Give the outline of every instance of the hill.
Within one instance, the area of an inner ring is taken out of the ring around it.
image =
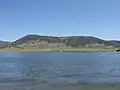
[[[102,39],[90,36],[78,36],[62,37],[58,37],[48,36],[32,35],[29,35],[25,36],[15,41],[10,44],[9,43],[9,47],[13,46],[11,47],[29,48],[27,47],[32,48],[36,47],[39,48],[51,48],[64,47],[68,46],[73,47],[91,47],[96,45],[97,46],[119,46],[120,44],[120,42],[118,41],[110,41],[102,40]]]
[[[49,43],[57,43],[61,42],[61,39],[57,38],[58,37],[46,36],[32,35],[29,35],[25,36],[19,39],[12,43],[14,45],[24,44],[27,43],[25,44],[31,43],[36,44],[34,43],[38,44],[43,41],[47,41]]]
[[[120,41],[114,40],[110,40],[112,41],[109,41],[112,45],[116,47],[120,47]]]
[[[4,41],[0,41],[0,48],[1,48],[11,43],[11,42]]]
[[[94,37],[90,36],[71,36],[73,37],[68,37],[70,38],[66,40],[67,43],[65,44],[69,46],[78,47],[88,45],[98,44],[111,45],[110,42]]]

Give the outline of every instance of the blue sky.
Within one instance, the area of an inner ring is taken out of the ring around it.
[[[60,36],[71,36],[80,35],[95,36],[100,37],[107,40],[114,39],[120,40],[120,0],[0,0],[0,40],[15,40],[25,35],[30,34],[34,34]]]

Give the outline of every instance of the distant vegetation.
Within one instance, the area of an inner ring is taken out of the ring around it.
[[[89,36],[78,36],[62,37],[58,37],[48,36],[32,35],[28,35],[26,36],[25,36],[15,41],[10,43],[11,42],[9,42],[2,44],[0,43],[1,48],[5,48],[3,49],[10,48],[23,49],[27,49],[27,50],[31,49],[38,50],[38,49],[45,50],[62,50],[62,51],[66,49],[68,50],[68,49],[72,51],[74,50],[72,49],[80,49],[78,50],[83,49],[88,49],[85,51],[90,50],[117,50],[120,46],[120,41],[108,41],[100,39],[95,37]]]

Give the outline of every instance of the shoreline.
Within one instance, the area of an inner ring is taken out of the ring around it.
[[[61,85],[55,86],[56,85],[51,85],[45,84],[47,85],[43,84],[38,83],[40,84],[34,84],[30,83],[32,84],[27,84],[23,85],[25,84],[21,85],[12,85],[4,86],[0,86],[0,90],[120,90],[120,83],[110,84],[101,84],[97,85],[99,84],[89,85],[81,85],[77,84],[63,85],[59,86]]]
[[[31,49],[27,49],[26,47],[26,49],[12,48],[6,48],[4,49],[0,49],[0,52],[115,52],[119,49],[118,48],[106,49],[92,48],[54,48],[50,49],[52,48],[48,49],[50,48],[44,49],[35,49],[37,48],[33,49],[35,48]]]

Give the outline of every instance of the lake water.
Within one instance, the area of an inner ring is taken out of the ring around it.
[[[1,52],[0,55],[0,85],[8,84],[9,85],[11,83],[26,84],[31,83],[38,83],[54,85],[60,85],[79,84],[88,84],[115,83],[120,83],[120,54],[118,53],[112,53],[92,52],[17,52],[19,53],[13,52]]]

